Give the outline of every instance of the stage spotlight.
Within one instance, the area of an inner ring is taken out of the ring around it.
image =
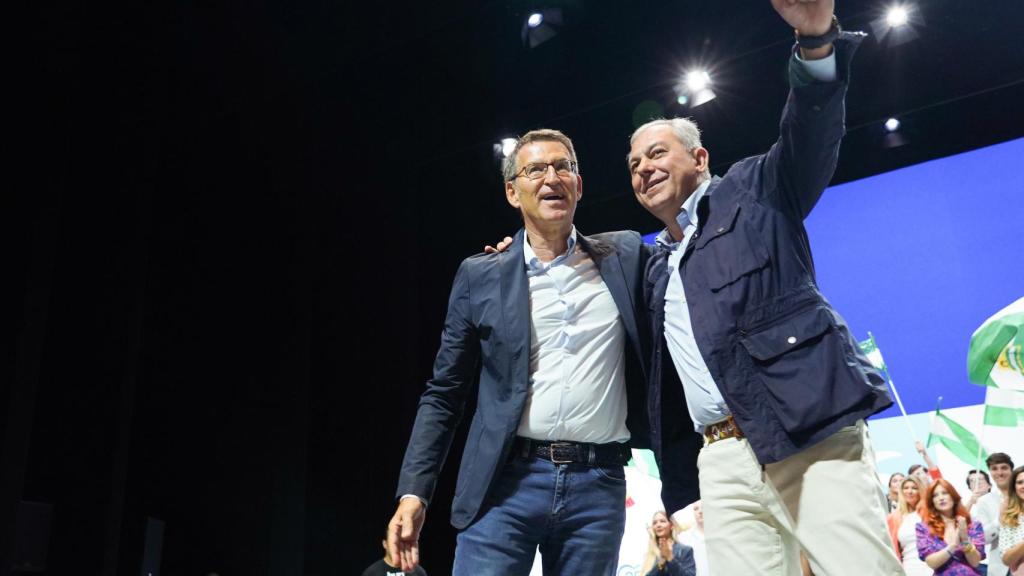
[[[518,141],[516,138],[505,138],[501,140],[501,151],[503,156],[506,157],[510,156],[514,149]]]
[[[882,146],[885,148],[894,148],[903,146],[909,143],[909,136],[903,128],[902,121],[892,116],[883,123],[884,130],[882,140]]]
[[[696,107],[706,103],[716,98],[716,94],[710,88],[706,88],[695,93],[692,98],[690,105],[692,107]]]
[[[533,12],[524,20],[521,32],[521,38],[524,45],[532,49],[556,36],[563,23],[562,12],[561,8],[549,8]]]
[[[882,45],[894,47],[918,38],[917,29],[924,25],[919,11],[914,9],[914,5],[906,4],[897,4],[890,7],[884,14],[879,13],[871,24],[874,34]]]
[[[682,106],[696,107],[712,100],[716,97],[715,92],[710,88],[711,82],[710,74],[705,69],[693,69],[685,74],[683,79],[677,88],[677,103]]]
[[[886,23],[891,27],[895,28],[907,24],[909,19],[908,10],[903,6],[897,5],[890,8],[886,16]]]
[[[494,159],[501,161],[505,161],[511,154],[514,149],[517,142],[517,138],[503,138],[501,141],[493,144]]]
[[[704,70],[693,70],[687,73],[685,80],[687,88],[692,92],[696,93],[706,89],[709,85],[711,81],[709,74]]]

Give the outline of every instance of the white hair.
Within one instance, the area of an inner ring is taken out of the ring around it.
[[[629,139],[631,147],[640,133],[650,128],[661,126],[669,126],[678,140],[685,146],[688,151],[702,146],[700,137],[701,133],[699,128],[696,123],[688,118],[677,118],[668,119],[658,119],[647,122],[635,130]],[[702,175],[702,179],[710,178],[710,170],[706,169]]]

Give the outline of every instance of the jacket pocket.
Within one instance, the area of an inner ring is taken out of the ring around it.
[[[740,206],[736,205],[729,219],[716,223],[710,223],[703,232],[704,236],[698,242],[697,249],[704,252],[703,260],[706,264],[706,276],[709,288],[715,293],[743,277],[768,265],[769,261],[768,251],[758,236],[750,231],[748,224],[741,214]]]
[[[872,393],[847,349],[846,340],[836,327],[831,311],[826,307],[817,304],[810,307],[802,306],[762,328],[749,332],[741,332],[739,341],[749,357],[747,382],[755,387],[760,386],[768,403],[787,432],[796,435],[817,430],[838,416],[855,407]]]

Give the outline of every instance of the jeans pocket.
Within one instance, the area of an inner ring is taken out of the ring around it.
[[[625,470],[623,466],[595,466],[593,469],[598,477],[608,481],[619,483],[626,483]]]

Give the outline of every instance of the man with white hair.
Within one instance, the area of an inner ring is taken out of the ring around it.
[[[645,294],[652,320],[653,349],[649,391],[651,438],[661,472],[665,509],[674,510],[693,500],[689,487],[697,467],[705,522],[709,566],[714,574],[800,574],[800,550],[804,551],[816,575],[904,574],[890,548],[884,521],[886,508],[864,419],[892,404],[884,382],[860,351],[844,321],[818,290],[804,220],[832,178],[844,129],[844,100],[852,55],[863,35],[840,32],[832,1],[772,0],[776,11],[796,30],[797,46],[790,63],[791,92],[780,125],[780,138],[766,154],[736,162],[724,177],[710,177],[708,151],[702,147],[698,127],[687,119],[657,120],[640,127],[632,136],[628,164],[636,199],[667,226],[657,240],[661,249],[648,263]],[[694,455],[693,429],[704,435],[704,446]]]

